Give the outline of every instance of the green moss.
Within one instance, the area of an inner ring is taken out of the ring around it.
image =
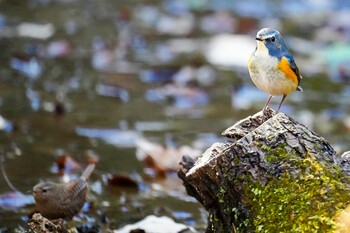
[[[294,152],[287,154],[283,147],[272,149],[266,147],[262,149],[269,153],[265,158],[266,163],[271,163],[281,165],[287,163],[292,166],[293,172],[285,171],[277,177],[267,174],[269,182],[265,185],[256,182],[244,191],[250,202],[251,210],[253,214],[251,219],[249,228],[255,229],[255,232],[331,232],[335,230],[336,225],[335,216],[350,203],[350,199],[349,178],[343,176],[338,167],[326,167],[318,162],[314,157],[307,155],[303,159]],[[345,178],[346,184],[339,181],[344,181]]]
[[[223,204],[221,203],[225,203],[225,196],[226,192],[224,188],[222,187],[221,186],[218,193],[218,197],[219,203]]]
[[[275,149],[272,149],[269,147],[265,145],[261,147],[268,155],[265,158],[267,162],[271,163],[280,162],[286,159],[287,159],[291,160],[292,158],[297,156],[295,152],[294,151],[291,153],[286,153],[284,147],[288,145],[287,144],[283,144],[279,147]]]

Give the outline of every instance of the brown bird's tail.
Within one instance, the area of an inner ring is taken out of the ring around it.
[[[86,180],[88,179],[94,170],[95,166],[95,164],[89,164],[84,171],[80,178]]]

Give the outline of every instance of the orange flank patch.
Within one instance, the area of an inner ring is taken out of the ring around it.
[[[297,84],[298,84],[298,79],[296,75],[292,69],[290,68],[289,61],[284,57],[283,56],[278,66],[278,69],[284,73],[286,77],[287,78],[293,82]]]

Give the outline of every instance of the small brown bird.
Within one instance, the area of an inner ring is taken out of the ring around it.
[[[57,219],[61,218],[64,219],[69,220],[80,211],[83,205],[86,200],[88,189],[88,184],[87,180],[92,173],[95,167],[95,164],[90,164],[84,171],[80,178],[71,181],[67,183],[42,182],[38,184],[33,187],[33,194],[36,204],[36,210],[40,212],[40,214],[46,218],[51,219]]]

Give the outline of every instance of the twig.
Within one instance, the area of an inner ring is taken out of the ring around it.
[[[17,192],[15,193],[20,193],[22,194],[11,182],[8,177],[4,167],[4,162],[5,160],[3,152],[2,152],[0,156],[1,164],[1,171],[5,181],[12,191]]]

